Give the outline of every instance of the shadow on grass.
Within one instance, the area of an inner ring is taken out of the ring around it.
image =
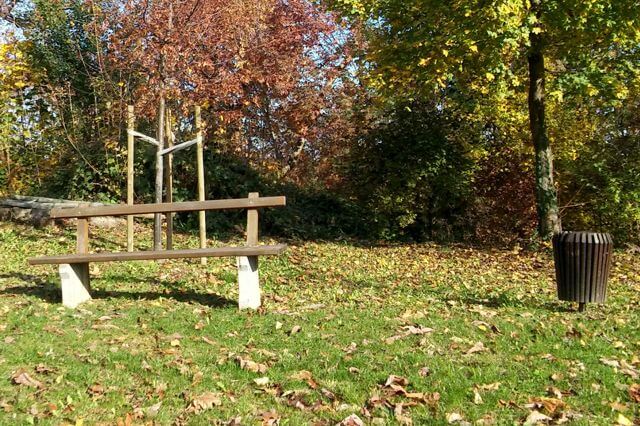
[[[573,312],[576,310],[565,304],[558,304],[557,301],[542,301],[538,302],[534,299],[517,299],[503,293],[498,295],[493,295],[486,297],[480,297],[461,295],[458,297],[446,297],[445,300],[450,300],[467,305],[481,305],[486,307],[495,309],[504,308],[514,308],[537,309],[558,312]]]
[[[116,299],[120,298],[134,300],[144,300],[171,299],[178,302],[190,303],[194,303],[216,308],[223,308],[237,305],[236,302],[221,296],[213,294],[199,293],[191,291],[183,291],[173,287],[172,283],[167,283],[155,281],[158,285],[171,289],[155,291],[120,291],[114,290],[92,289],[91,293],[92,299]],[[13,295],[30,296],[39,298],[49,303],[61,303],[61,292],[58,284],[52,281],[45,280],[41,277],[37,276],[19,273],[0,275],[0,278],[11,278],[26,282],[27,286],[22,285],[18,286],[8,287],[0,290],[0,297],[4,295]]]

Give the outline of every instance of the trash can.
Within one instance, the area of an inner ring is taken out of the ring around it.
[[[605,303],[607,294],[607,282],[612,264],[613,240],[609,233],[583,232],[564,232],[553,235],[553,246],[558,298],[564,301],[579,302],[579,311],[584,311],[586,303]]]

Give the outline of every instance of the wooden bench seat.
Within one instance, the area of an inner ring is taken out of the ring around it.
[[[219,257],[237,257],[239,293],[239,307],[256,309],[261,305],[258,270],[258,256],[281,254],[286,248],[285,244],[267,245],[258,245],[258,208],[283,206],[287,203],[285,197],[259,197],[259,193],[250,193],[247,198],[190,202],[85,207],[52,209],[50,213],[51,218],[60,219],[77,219],[77,235],[76,254],[71,254],[35,257],[28,260],[31,265],[59,264],[63,305],[73,308],[90,299],[90,287],[89,264],[93,262],[106,262]],[[247,209],[246,246],[170,250],[160,250],[121,252],[107,252],[89,253],[88,219],[93,217],[167,213],[197,211],[222,210],[228,209]]]
[[[227,247],[196,249],[169,250],[151,251],[127,252],[107,252],[50,256],[45,256],[29,259],[28,263],[32,265],[59,264],[70,264],[100,262],[135,261],[169,259],[178,259],[212,257],[264,256],[267,255],[278,255],[284,252],[287,247],[285,244],[276,244],[278,245]]]

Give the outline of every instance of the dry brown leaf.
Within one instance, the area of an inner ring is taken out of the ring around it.
[[[555,398],[539,397],[529,399],[531,403],[524,406],[532,409],[543,409],[546,414],[553,415],[558,413],[562,411],[566,408],[566,404],[562,400]]]
[[[523,426],[534,426],[542,422],[547,422],[551,420],[552,420],[552,418],[544,414],[543,414],[536,410],[533,410],[528,416],[523,424]]]
[[[235,358],[239,364],[241,368],[253,372],[263,374],[269,369],[265,364],[257,363],[251,360],[242,358],[240,357]]]
[[[290,330],[289,334],[290,336],[296,334],[300,332],[302,328],[298,325],[296,325]]]
[[[253,380],[256,385],[260,387],[264,387],[268,385],[270,380],[269,379],[267,376],[263,377],[257,378]]]
[[[207,343],[211,345],[215,345],[215,341],[212,340],[205,336],[202,336],[202,340]]]
[[[197,414],[206,410],[213,408],[214,406],[218,406],[222,405],[221,394],[212,392],[205,392],[192,400],[187,409],[188,412],[192,412]]]
[[[40,374],[44,374],[46,375],[55,372],[55,369],[51,368],[48,367],[43,364],[39,364],[35,367],[35,371]]]
[[[394,410],[394,416],[398,423],[402,425],[409,426],[413,425],[413,422],[411,418],[405,415],[404,416],[403,409],[404,407],[402,403],[399,403],[395,405]]]
[[[302,370],[290,376],[291,379],[296,380],[305,381],[311,389],[316,389],[318,386],[317,382],[313,379],[312,373],[306,370]]]
[[[618,368],[620,367],[620,365],[619,361],[611,359],[604,358],[600,358],[600,362],[603,364],[611,367]]]
[[[431,371],[430,371],[429,367],[422,367],[419,371],[419,375],[422,377],[426,377],[430,375]]]
[[[105,393],[105,389],[102,385],[98,383],[94,383],[94,384],[90,386],[87,390],[88,394],[95,398],[95,397],[99,397],[103,395]]]
[[[637,403],[640,403],[640,384],[636,383],[629,385],[629,387],[628,392],[631,399],[633,401]]]
[[[462,415],[458,413],[454,412],[452,413],[448,413],[446,416],[447,422],[450,424],[461,422],[463,419]]]
[[[467,350],[465,354],[468,355],[481,352],[489,350],[484,346],[483,342],[477,342],[474,346]]]
[[[275,426],[280,424],[280,416],[274,411],[267,411],[269,412],[264,412],[260,415],[262,423],[262,426]]]
[[[351,414],[351,415],[347,417],[335,426],[364,426],[364,422],[355,414]]]
[[[385,382],[384,387],[389,387],[393,385],[403,386],[407,386],[409,383],[408,379],[407,379],[403,377],[394,375],[390,375]]]
[[[434,331],[434,329],[417,325],[410,325],[401,327],[401,332],[398,334],[385,339],[384,342],[387,344],[391,344],[396,341],[411,335],[422,335],[430,333]]]
[[[39,389],[43,389],[44,387],[43,383],[33,378],[23,369],[18,369],[11,377],[13,384],[28,386],[29,387],[34,387]]]
[[[495,382],[493,383],[480,385],[479,384],[478,389],[488,391],[493,391],[498,390],[501,384],[500,382]]]

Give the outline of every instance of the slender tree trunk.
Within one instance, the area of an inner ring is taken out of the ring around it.
[[[531,49],[528,56],[529,72],[529,92],[528,101],[531,135],[535,153],[535,184],[537,208],[539,224],[538,226],[540,238],[549,239],[554,232],[561,232],[561,223],[559,215],[556,189],[554,184],[553,169],[553,157],[547,133],[545,118],[545,81],[544,58],[542,50],[542,42],[539,34],[530,33]],[[539,2],[534,1],[532,4],[539,7]]]
[[[157,129],[157,139],[159,143],[156,154],[156,166],[155,189],[155,203],[162,203],[163,199],[163,157],[161,152],[164,147],[165,108],[165,101],[164,96],[161,96],[159,101]],[[154,217],[154,250],[162,250],[162,214],[156,213]]]

